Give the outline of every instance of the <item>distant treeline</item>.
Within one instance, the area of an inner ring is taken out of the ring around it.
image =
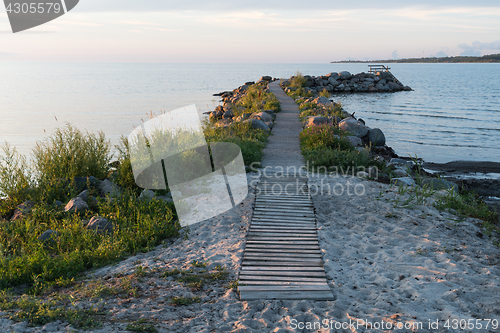
[[[443,57],[434,57],[416,58],[398,59],[380,60],[362,61],[355,60],[341,61],[333,61],[330,63],[396,63],[496,63],[500,62],[500,54],[493,54],[479,57],[475,56],[465,56]]]

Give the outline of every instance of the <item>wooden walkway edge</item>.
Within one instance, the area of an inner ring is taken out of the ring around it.
[[[288,300],[296,299],[301,300],[335,300],[327,283],[317,236],[317,227],[314,210],[307,185],[307,176],[296,175],[276,176],[262,178],[257,187],[257,193],[252,221],[247,234],[247,240],[240,272],[238,292],[242,301],[271,299]]]

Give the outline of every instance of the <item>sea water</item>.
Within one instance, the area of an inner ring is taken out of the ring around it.
[[[287,78],[299,71],[305,75],[319,75],[346,70],[355,73],[368,71],[368,64],[229,64],[167,63],[82,63],[0,62],[0,143],[8,142],[22,153],[29,154],[37,141],[41,141],[57,128],[69,123],[82,130],[92,132],[103,131],[114,145],[118,142],[121,135],[127,136],[135,127],[148,120],[151,115],[195,104],[200,113],[214,109],[220,100],[214,93],[233,89],[249,81],[255,81],[264,75],[280,78]],[[446,162],[454,160],[479,160],[500,162],[500,75],[500,64],[389,64],[392,72],[402,83],[414,89],[408,92],[365,94],[343,94],[331,96],[335,100],[341,102],[345,110],[364,120],[369,127],[383,129],[388,144],[401,156],[416,155],[430,162]]]

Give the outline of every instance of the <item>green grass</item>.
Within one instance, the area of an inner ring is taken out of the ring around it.
[[[99,179],[103,179],[107,177],[109,172],[109,163],[111,159],[111,147],[103,132],[100,132],[96,135],[92,133],[83,133],[68,123],[63,129],[59,128],[48,138],[42,142],[39,142],[33,151],[35,169],[37,170],[37,177],[39,181],[49,181],[54,179],[93,176]]]
[[[278,100],[274,94],[265,91],[265,84],[252,84],[245,93],[243,97],[241,97],[233,107],[233,109],[235,112],[235,116],[239,116],[243,113],[257,113],[262,112],[266,110],[272,110],[276,113],[281,110],[281,106]]]
[[[194,303],[199,303],[201,302],[201,298],[199,297],[173,297],[171,300],[171,304],[174,305],[184,306],[185,305],[190,305]]]
[[[134,332],[138,332],[153,333],[157,332],[157,330],[155,326],[149,322],[144,318],[142,318],[127,325],[126,330]]]

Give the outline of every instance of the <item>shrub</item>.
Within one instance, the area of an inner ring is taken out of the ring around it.
[[[96,135],[89,133],[84,134],[80,131],[68,124],[63,129],[57,128],[52,136],[37,145],[33,151],[34,161],[34,165],[37,171],[37,179],[41,182],[57,179],[70,179],[76,177],[86,177],[93,176],[99,179],[103,179],[107,177],[109,172],[109,163],[111,158],[109,141],[106,140],[103,132],[100,132]]]
[[[29,197],[29,188],[33,186],[32,170],[26,160],[25,156],[19,154],[15,148],[12,149],[7,143],[2,147],[4,155],[0,155],[0,197],[5,196],[4,200],[0,200],[0,216],[9,214],[18,205],[24,201]]]

